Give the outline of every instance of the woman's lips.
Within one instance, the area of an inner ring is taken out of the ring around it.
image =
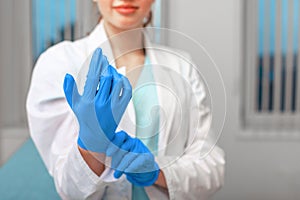
[[[135,6],[131,6],[127,5],[129,6],[119,6],[113,7],[115,10],[121,14],[127,15],[130,14],[132,14],[139,8]]]

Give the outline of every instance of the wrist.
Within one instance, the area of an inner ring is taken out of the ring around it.
[[[105,158],[106,158],[105,154],[101,153],[92,152],[82,148],[78,145],[78,148],[80,153],[84,160],[92,171],[99,176],[100,176],[105,169]]]
[[[157,179],[155,183],[155,185],[158,185],[159,186],[167,189],[167,185],[166,181],[165,176],[162,170],[159,170],[159,174]]]
[[[97,138],[91,137],[89,138],[85,137],[81,138],[80,135],[77,140],[77,145],[83,150],[89,151],[91,153],[95,153],[95,155],[100,154],[105,154],[106,151],[111,141],[110,139],[105,136]],[[100,134],[101,136],[101,133]]]

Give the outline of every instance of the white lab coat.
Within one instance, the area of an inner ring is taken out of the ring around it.
[[[91,171],[81,156],[77,148],[78,124],[76,118],[66,101],[63,90],[63,82],[65,74],[69,73],[76,77],[87,57],[102,43],[108,39],[101,22],[88,37],[72,42],[66,41],[52,47],[41,55],[34,69],[27,101],[27,109],[30,132],[32,138],[51,176],[53,176],[56,188],[62,199],[131,199],[131,185],[126,179],[125,174],[119,180],[113,179],[113,170],[107,167],[103,174],[99,177]],[[151,63],[167,66],[161,70],[154,70],[154,78],[161,81],[163,85],[173,84],[176,98],[171,96],[161,87],[157,87],[158,100],[163,111],[160,118],[159,146],[161,150],[156,159],[167,180],[168,191],[155,185],[145,188],[150,199],[207,199],[222,186],[224,177],[224,152],[217,146],[204,158],[200,158],[200,153],[207,144],[209,138],[205,137],[209,130],[210,113],[203,105],[205,95],[203,87],[200,81],[183,60],[157,47],[147,50]],[[135,134],[135,128],[130,122],[135,121],[134,104],[130,102],[118,129],[123,129],[130,134]],[[196,97],[196,106],[192,106],[190,98],[192,94],[187,92],[184,84],[190,85]],[[172,77],[171,69],[179,74],[185,81]],[[104,53],[110,56],[111,52],[104,50]],[[181,102],[179,109],[177,101]],[[198,110],[200,104],[202,109]],[[196,123],[200,124],[199,128]]]

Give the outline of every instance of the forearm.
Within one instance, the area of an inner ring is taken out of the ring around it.
[[[79,152],[80,150],[81,155],[89,167],[96,175],[101,176],[101,175],[105,169],[104,161],[105,159],[105,154],[101,154],[88,151],[78,146]]]
[[[96,175],[101,176],[101,175],[105,169],[105,165],[103,163],[105,162],[103,162],[105,158],[105,154],[94,153],[89,151],[85,150],[78,146],[79,152],[80,150],[81,155],[89,167]],[[166,180],[164,174],[162,170],[161,169],[158,178],[155,183],[155,185],[157,185],[166,189],[168,189],[167,186]]]

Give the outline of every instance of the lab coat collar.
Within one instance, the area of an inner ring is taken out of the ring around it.
[[[96,48],[101,47],[104,53],[111,65],[114,60],[113,52],[112,51],[109,40],[108,39],[107,34],[105,30],[103,20],[100,21],[100,22],[94,29],[91,33],[88,38],[88,49],[87,56],[89,56],[94,52]],[[113,64],[112,66],[114,66]]]
[[[110,44],[107,34],[105,30],[104,23],[102,19],[100,22],[91,33],[88,38],[88,50],[87,54],[90,55],[94,52],[96,48],[101,47],[103,50],[108,59],[111,64],[114,63],[114,57]],[[155,56],[153,49],[152,50],[153,45],[150,40],[150,38],[147,33],[148,32],[144,31],[145,40],[146,54],[149,58],[151,62],[151,64],[156,64],[158,63]]]

